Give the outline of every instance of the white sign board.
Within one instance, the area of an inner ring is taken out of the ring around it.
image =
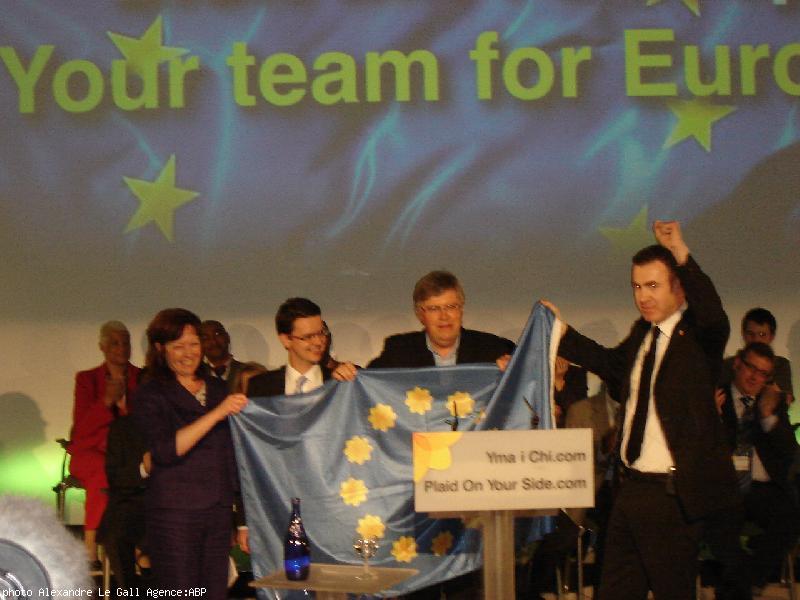
[[[564,429],[562,430],[451,432],[418,432],[413,434],[413,454],[416,512],[424,512],[589,507],[594,505],[594,462],[591,429]]]

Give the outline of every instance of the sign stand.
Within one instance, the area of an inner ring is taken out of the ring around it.
[[[437,519],[460,518],[466,520],[477,520],[482,531],[483,543],[483,576],[484,600],[505,600],[515,597],[515,568],[516,564],[514,546],[514,520],[518,517],[530,517],[553,516],[558,515],[558,509],[523,509],[519,510],[506,510],[467,512],[431,512],[428,516]]]
[[[485,600],[507,600],[515,597],[515,518],[555,516],[560,508],[573,508],[594,506],[594,462],[591,429],[572,429],[567,430],[439,432],[414,432],[413,444],[415,510],[436,519],[453,518],[476,521],[482,530],[483,546],[483,584]]]

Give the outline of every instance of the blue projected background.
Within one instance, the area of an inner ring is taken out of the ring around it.
[[[607,277],[597,264],[649,242],[646,223],[656,217],[684,220],[694,249],[723,285],[745,284],[764,257],[782,266],[769,277],[769,294],[796,290],[800,215],[796,169],[800,62],[797,9],[760,2],[569,2],[403,2],[205,2],[198,6],[177,2],[20,2],[8,6],[0,30],[3,48],[0,81],[3,140],[0,183],[3,211],[3,271],[15,282],[0,310],[13,314],[93,313],[101,302],[154,306],[176,285],[235,311],[258,308],[278,283],[284,290],[297,272],[338,302],[391,287],[396,272],[425,270],[432,261],[477,278],[546,277],[549,289],[568,289],[577,278],[592,290]],[[390,64],[368,82],[366,54],[427,52],[438,72],[429,74],[418,61],[409,70],[409,101],[397,101],[396,69]],[[706,91],[730,62],[729,92],[699,96],[688,91],[686,46],[697,46],[701,65],[695,70]],[[124,62],[122,86],[135,99],[147,78],[156,107],[120,108],[113,94],[112,61]],[[295,83],[269,83],[273,100],[304,96],[288,107],[266,100],[260,85],[266,59],[272,59],[274,79],[299,64],[307,76],[285,75]],[[769,44],[764,57],[755,63],[751,94],[743,92],[741,45]],[[575,66],[573,97],[564,97],[563,48],[590,50],[591,57]],[[190,67],[179,80],[184,106],[170,108],[170,58]],[[483,32],[497,32],[497,40],[486,45],[497,57],[480,61],[470,56]],[[627,40],[635,30],[654,31],[675,41]],[[626,89],[626,71],[640,81],[648,96]],[[423,79],[437,83],[438,99],[424,98]],[[325,94],[311,94],[317,77],[328,78]],[[534,100],[514,96],[505,75],[518,91],[542,95]],[[53,46],[37,77],[31,64]],[[230,65],[236,44],[249,59]],[[367,100],[367,85],[380,88],[381,100]],[[325,68],[314,68],[315,61],[336,52]],[[644,60],[668,60],[673,66],[645,66]],[[714,48],[724,47],[730,60],[715,59]],[[480,64],[492,80],[478,81]],[[31,92],[26,108],[19,107],[24,91]],[[335,290],[342,275],[349,291]],[[493,98],[478,99],[481,86]],[[96,290],[90,303],[81,291]],[[531,304],[511,294],[508,301]]]

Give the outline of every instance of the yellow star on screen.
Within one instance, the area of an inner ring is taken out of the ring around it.
[[[127,177],[122,178],[140,202],[138,209],[131,218],[125,230],[126,233],[142,227],[152,221],[158,226],[168,241],[173,241],[173,229],[174,213],[176,209],[195,198],[199,193],[191,190],[175,187],[175,155],[171,155],[158,177],[153,182]]]
[[[648,228],[648,206],[644,205],[628,226],[623,228],[599,227],[600,233],[609,240],[615,252],[622,255],[631,255],[640,249],[653,243],[652,234]]]
[[[683,4],[696,16],[700,17],[699,0],[682,0]],[[661,2],[661,0],[647,0],[646,6],[652,6]]]
[[[683,100],[672,99],[667,101],[668,108],[679,118],[676,124],[663,146],[666,149],[691,136],[695,138],[707,152],[711,151],[711,125],[736,110],[736,106],[726,105],[715,105],[704,99]]]
[[[107,34],[125,58],[129,68],[132,72],[142,76],[146,67],[174,59],[187,53],[187,49],[176,47],[163,46],[162,16],[158,16],[139,39],[108,31]]]

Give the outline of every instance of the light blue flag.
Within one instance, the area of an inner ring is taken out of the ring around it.
[[[312,563],[360,563],[351,546],[357,534],[378,536],[380,547],[372,564],[419,569],[419,574],[385,593],[394,595],[420,589],[481,567],[480,534],[457,519],[432,519],[413,510],[412,431],[448,431],[455,425],[459,431],[494,429],[530,429],[534,418],[539,429],[552,428],[550,366],[555,355],[552,341],[553,315],[538,303],[534,308],[506,372],[502,375],[495,365],[470,365],[437,368],[360,370],[354,382],[329,382],[314,392],[288,397],[252,398],[245,409],[231,421],[250,538],[254,577],[259,578],[283,567],[283,543],[289,519],[291,497],[302,498],[302,519],[312,547]]]

